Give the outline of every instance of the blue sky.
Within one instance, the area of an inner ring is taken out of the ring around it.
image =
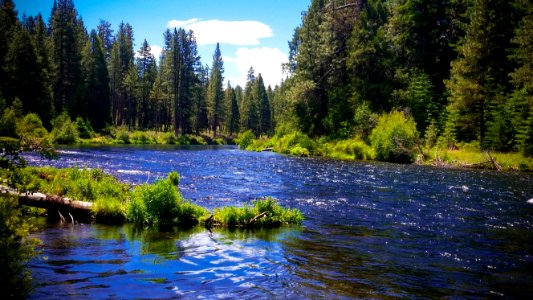
[[[135,49],[137,51],[145,37],[156,53],[163,44],[163,33],[168,27],[177,26],[194,30],[203,64],[211,65],[215,45],[218,40],[224,60],[226,80],[230,80],[233,86],[237,84],[244,86],[248,69],[252,64],[256,73],[262,73],[266,84],[277,85],[283,77],[280,64],[287,60],[288,52],[287,42],[292,38],[294,28],[301,23],[301,12],[308,8],[311,0],[272,0],[268,1],[234,0],[217,1],[213,0],[118,0],[114,1],[74,0],[75,7],[83,19],[88,31],[96,27],[100,19],[108,20],[116,32],[121,21],[130,23],[134,29]],[[45,19],[49,17],[54,0],[14,0],[18,14],[34,15],[41,13]]]

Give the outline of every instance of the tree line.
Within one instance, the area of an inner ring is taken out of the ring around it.
[[[201,64],[193,31],[167,29],[164,33],[164,47],[158,64],[146,40],[135,52],[133,29],[128,23],[120,23],[116,34],[109,23],[102,20],[95,30],[87,31],[71,0],[57,0],[47,24],[41,16],[18,18],[12,0],[1,0],[0,33],[0,97],[5,107],[15,106],[24,113],[33,112],[39,115],[46,127],[61,113],[88,120],[96,130],[104,130],[108,125],[173,132],[177,135],[210,133],[234,135],[249,129],[256,135],[282,134],[298,131],[312,137],[326,136],[335,139],[358,137],[368,142],[371,131],[376,127],[380,115],[398,111],[415,121],[419,138],[429,146],[453,148],[466,143],[473,143],[484,149],[502,151],[521,151],[529,156],[533,154],[532,12],[533,4],[526,0],[349,0],[312,0],[289,44],[289,61],[283,67],[288,76],[278,87],[265,87],[263,78],[250,67],[245,87],[224,85],[224,65],[219,45],[215,49],[211,66]]]
[[[366,139],[376,124],[378,115],[398,110],[415,120],[418,133],[432,146],[438,143],[444,147],[454,147],[463,143],[476,143],[483,149],[506,151],[522,150],[526,155],[533,155],[533,41],[533,3],[526,0],[351,0],[312,0],[307,11],[303,12],[301,25],[295,29],[290,46],[289,61],[284,67],[291,75],[276,92],[273,103],[278,131],[299,130],[310,136],[328,136],[343,139],[356,135]]]
[[[252,129],[257,134],[267,134],[273,131],[269,95],[260,73],[256,76],[251,67],[246,88],[224,86],[224,69],[220,46],[216,44],[211,67],[201,64],[194,33],[181,28],[167,29],[164,33],[164,47],[158,63],[146,38],[138,50],[134,49],[134,30],[130,24],[121,22],[115,34],[110,23],[102,19],[95,29],[88,31],[72,0],[55,0],[49,20],[45,21],[41,15],[18,17],[13,0],[0,0],[0,110],[15,111],[20,116],[30,113],[36,113],[49,130],[53,125],[53,120],[63,115],[84,120],[98,131],[104,131],[111,126],[124,126],[131,130],[143,130],[170,131],[177,135],[211,133],[215,136],[222,134],[234,135],[245,129]]]

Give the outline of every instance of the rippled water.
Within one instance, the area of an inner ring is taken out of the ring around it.
[[[140,231],[128,226],[42,224],[43,229],[36,234],[45,244],[43,255],[29,264],[37,284],[33,298],[88,298],[101,297],[132,298],[381,298],[405,297],[412,298],[459,297],[488,298],[525,298],[533,293],[533,206],[525,202],[533,196],[533,174],[500,173],[466,170],[448,170],[426,167],[367,162],[342,162],[319,159],[287,157],[273,153],[244,152],[230,147],[179,148],[171,147],[96,147],[63,149],[60,161],[43,161],[37,156],[27,157],[31,164],[73,165],[101,168],[123,180],[136,184],[153,180],[175,170],[182,175],[180,188],[185,197],[211,209],[226,205],[238,205],[260,196],[275,196],[285,205],[301,209],[307,219],[301,227],[262,231],[220,230],[210,232],[202,228],[175,232]]]

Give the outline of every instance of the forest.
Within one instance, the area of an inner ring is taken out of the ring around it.
[[[520,152],[526,156],[533,156],[533,82],[532,78],[533,44],[533,4],[526,0],[441,0],[435,1],[419,0],[363,1],[313,0],[289,42],[289,61],[283,67],[288,77],[276,87],[265,87],[262,77],[250,67],[245,87],[224,84],[224,64],[218,43],[214,52],[211,65],[203,65],[198,54],[194,32],[176,28],[163,31],[165,45],[158,64],[146,40],[135,50],[134,28],[127,23],[118,24],[116,32],[111,24],[103,19],[95,29],[87,30],[72,0],[56,0],[48,21],[41,16],[19,16],[12,0],[1,0],[0,22],[0,108],[3,114],[0,120],[0,136],[19,137],[23,128],[40,128],[51,132],[55,143],[75,142],[70,136],[90,137],[92,131],[108,135],[114,128],[145,131],[167,132],[176,137],[187,135],[234,136],[249,130],[254,138],[262,136],[279,137],[297,133],[321,143],[353,139],[376,149],[376,159],[402,160],[402,153],[382,153],[380,144],[375,132],[381,122],[405,127],[409,134],[393,138],[392,146],[402,152],[417,143],[429,148],[457,149],[465,145],[481,150]],[[25,126],[15,123],[29,114]]]

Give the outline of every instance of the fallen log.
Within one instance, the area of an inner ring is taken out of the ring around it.
[[[255,216],[252,219],[251,218],[247,224],[247,226],[251,226],[254,225],[255,222],[260,219],[264,217],[268,216],[268,211],[264,211],[266,212],[263,212]]]
[[[0,193],[18,196],[19,204],[34,207],[46,209],[53,212],[57,211],[59,216],[58,217],[70,215],[72,222],[78,221],[85,222],[92,220],[93,217],[92,212],[93,203],[83,201],[75,200],[65,197],[50,195],[42,193],[21,193],[18,191],[9,187],[0,185]]]

